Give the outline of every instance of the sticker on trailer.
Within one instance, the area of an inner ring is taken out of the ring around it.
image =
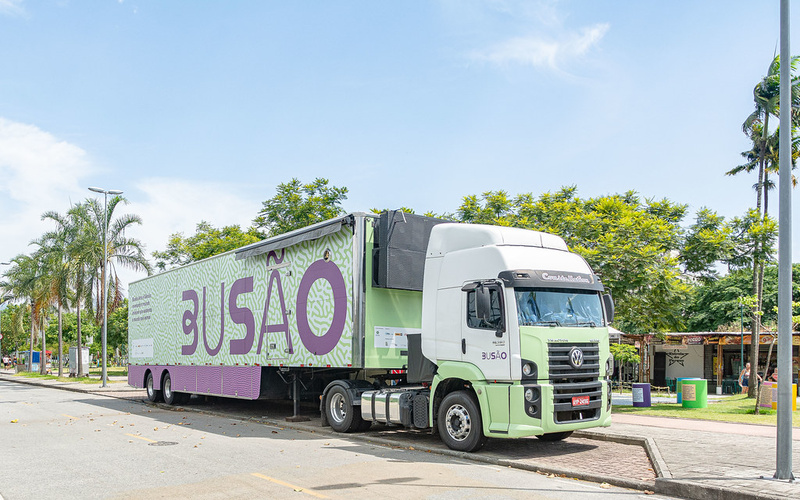
[[[420,329],[399,328],[393,327],[375,326],[375,340],[374,344],[376,348],[391,348],[408,349],[408,343],[407,334],[422,334]]]
[[[154,343],[152,338],[148,338],[146,339],[139,339],[131,343],[130,350],[130,358],[153,358]]]

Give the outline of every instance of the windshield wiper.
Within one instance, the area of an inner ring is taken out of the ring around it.
[[[595,327],[598,325],[594,322],[592,321],[588,321],[586,322],[579,322],[575,323],[575,326],[586,326]]]
[[[540,320],[542,321],[538,321],[531,323],[531,326],[541,325],[552,326],[561,326],[560,322],[556,320]]]

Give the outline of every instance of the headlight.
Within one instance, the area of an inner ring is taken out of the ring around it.
[[[609,355],[606,362],[606,376],[610,378],[613,374],[614,370],[614,359],[612,355]]]
[[[526,402],[534,402],[538,400],[540,396],[539,388],[535,387],[526,388],[524,395]]]
[[[525,398],[528,402],[532,402],[534,398],[533,395],[534,397],[533,389],[529,388],[525,391]]]
[[[531,376],[533,372],[533,368],[531,364],[529,363],[525,363],[522,367],[522,373],[527,377]]]

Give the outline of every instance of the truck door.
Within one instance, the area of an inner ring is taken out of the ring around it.
[[[508,332],[506,326],[506,316],[502,285],[495,282],[470,282],[462,288],[463,297],[462,334],[461,343],[462,361],[471,363],[480,368],[486,380],[510,381],[510,360]]]

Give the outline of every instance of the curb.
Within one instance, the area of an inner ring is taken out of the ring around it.
[[[657,478],[654,491],[659,494],[672,496],[694,500],[786,500],[788,497],[774,495],[763,492],[749,492],[733,489],[699,484],[684,480],[680,480],[663,478]]]

